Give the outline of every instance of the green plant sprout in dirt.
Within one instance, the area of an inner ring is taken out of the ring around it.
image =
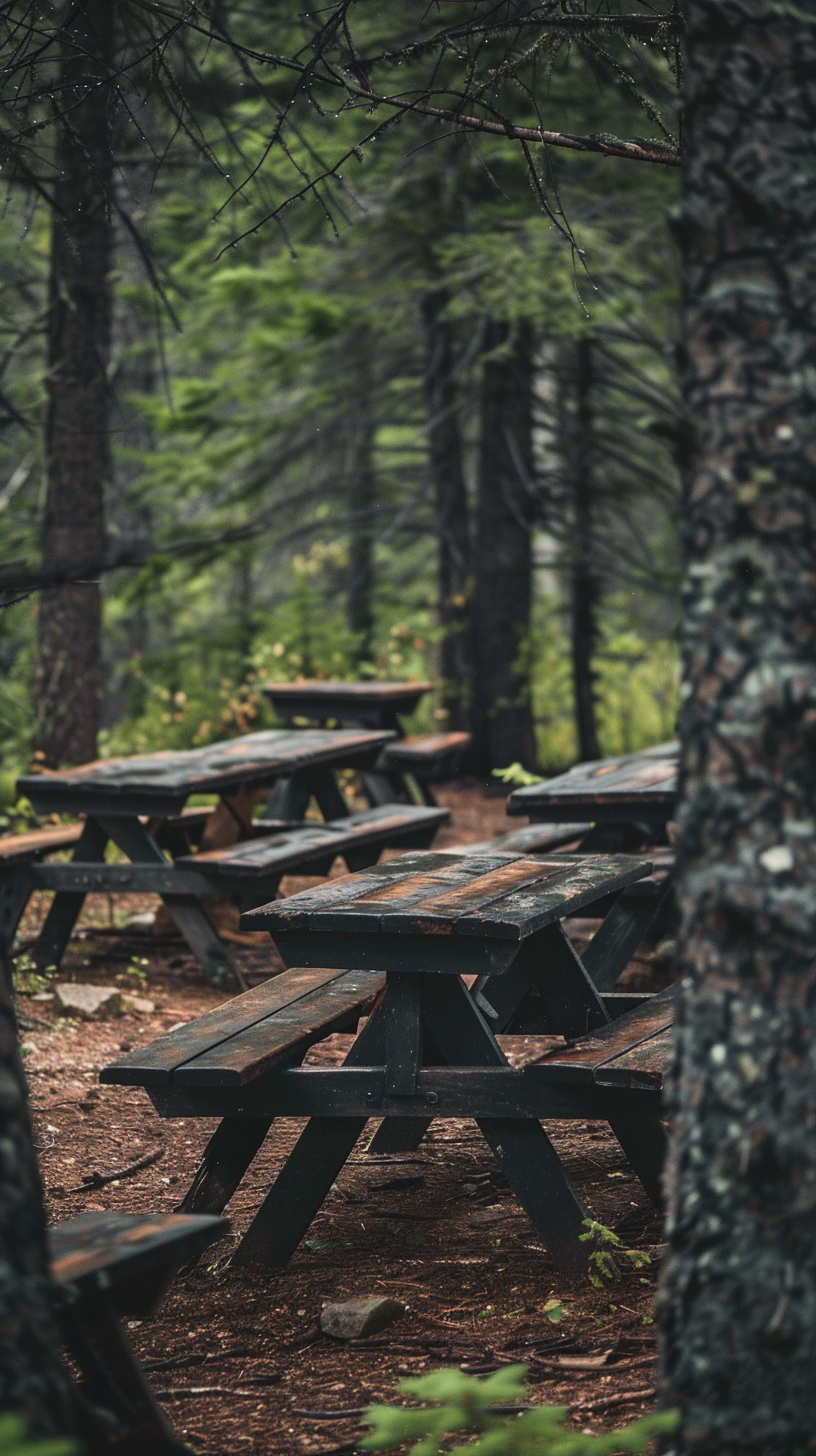
[[[590,1267],[588,1277],[594,1288],[604,1288],[604,1281],[611,1281],[617,1277],[612,1250],[630,1261],[635,1268],[639,1269],[651,1263],[650,1255],[641,1250],[632,1250],[623,1248],[621,1240],[613,1230],[594,1220],[587,1218],[582,1221],[586,1232],[579,1236],[579,1241],[592,1243],[594,1246],[589,1256]]]
[[[595,1435],[564,1430],[563,1422],[568,1413],[565,1407],[529,1406],[523,1381],[527,1366],[514,1364],[480,1380],[450,1368],[400,1382],[398,1389],[423,1404],[418,1407],[372,1405],[362,1419],[373,1430],[356,1444],[363,1450],[388,1450],[408,1444],[410,1456],[455,1456],[467,1452],[467,1456],[607,1456],[621,1452],[645,1453],[652,1438],[675,1429],[679,1417],[675,1411],[662,1411],[637,1420],[621,1430]],[[455,1435],[460,1444],[450,1444]]]

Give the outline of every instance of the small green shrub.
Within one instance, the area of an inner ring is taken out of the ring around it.
[[[525,787],[542,782],[542,776],[526,770],[521,763],[516,762],[504,768],[496,768],[492,769],[492,775],[500,779],[504,783],[516,787]]]
[[[0,1456],[78,1456],[81,1448],[74,1440],[62,1438],[40,1439],[29,1439],[25,1422],[20,1416],[13,1414],[0,1415]]]
[[[480,1380],[452,1368],[401,1381],[398,1389],[424,1403],[419,1407],[371,1406],[362,1421],[374,1429],[358,1443],[362,1450],[388,1450],[408,1444],[411,1456],[502,1456],[606,1456],[622,1452],[645,1453],[652,1437],[674,1429],[679,1418],[675,1411],[662,1411],[637,1420],[621,1430],[592,1436],[563,1429],[567,1408],[541,1406],[520,1411],[512,1409],[527,1402],[523,1380],[527,1366],[514,1364]],[[458,1436],[460,1444],[450,1445],[449,1437]]]
[[[594,1220],[587,1218],[582,1221],[586,1232],[579,1236],[579,1241],[593,1243],[593,1249],[589,1256],[590,1268],[588,1277],[595,1288],[602,1288],[605,1281],[612,1281],[616,1276],[612,1250],[629,1260],[635,1268],[641,1268],[651,1263],[650,1256],[645,1251],[625,1249],[618,1235],[608,1227]]]

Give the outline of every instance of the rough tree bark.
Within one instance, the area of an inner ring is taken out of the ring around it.
[[[111,268],[113,233],[109,205],[114,174],[110,141],[115,3],[111,0],[88,0],[71,8],[62,33],[63,68],[57,95],[64,115],[58,128],[52,231],[48,342],[46,449],[47,488],[42,538],[43,558],[48,565],[89,561],[102,556],[105,546],[104,496],[111,475],[107,379],[111,326]],[[102,682],[99,586],[91,583],[45,590],[40,603],[37,744],[49,765],[93,759],[100,720]]]
[[[0,973],[0,1411],[21,1413],[33,1434],[68,1434],[74,1429],[70,1382],[60,1354],[61,1342],[54,1317],[46,1247],[41,1185],[32,1139],[25,1084],[11,998],[7,988],[8,966]]]
[[[685,400],[692,433],[688,476],[685,683],[680,830],[681,986],[671,1100],[674,1124],[670,1172],[670,1248],[660,1300],[664,1402],[679,1405],[684,1419],[674,1449],[697,1456],[795,1456],[813,1450],[816,1419],[816,571],[816,20],[812,7],[758,0],[688,0],[687,169],[680,227],[685,267]]]
[[[595,680],[593,660],[598,634],[597,612],[599,593],[594,568],[594,551],[592,427],[593,421],[593,354],[591,336],[583,335],[575,345],[574,376],[575,414],[570,466],[572,478],[573,538],[571,545],[571,647],[575,719],[581,760],[600,758],[596,719]]]
[[[474,764],[482,772],[517,761],[532,767],[536,758],[527,661],[531,606],[531,572],[530,485],[533,469],[532,429],[533,331],[529,325],[490,321],[486,330],[482,392],[474,573],[474,620],[476,676],[474,727]]]
[[[346,472],[350,522],[349,563],[346,594],[346,616],[349,628],[357,636],[356,659],[358,663],[371,661],[373,649],[374,615],[374,546],[376,529],[377,487],[373,458],[375,423],[373,415],[370,366],[373,344],[368,329],[362,329],[353,341],[352,374],[356,387],[348,412],[346,455]]]
[[[421,304],[425,347],[425,393],[428,416],[429,465],[434,488],[437,541],[438,612],[441,630],[440,665],[442,681],[441,706],[447,711],[446,727],[459,731],[470,731],[473,690],[473,650],[470,603],[472,585],[469,515],[454,369],[455,364],[451,324],[443,315],[447,297],[442,289],[425,294]]]

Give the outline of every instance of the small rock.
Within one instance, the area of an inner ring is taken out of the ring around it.
[[[101,1020],[120,1014],[122,1008],[121,995],[116,987],[69,983],[56,986],[56,996],[57,1008],[61,1014],[78,1017],[85,1020]]]
[[[334,1338],[344,1340],[364,1338],[382,1329],[405,1313],[405,1305],[391,1298],[377,1297],[324,1304],[319,1321],[321,1330]]]
[[[44,1003],[50,1003],[54,1001],[55,997],[53,992],[41,992],[34,995],[30,998],[33,1002]]]
[[[149,1015],[155,1013],[155,1003],[150,999],[133,995],[128,992],[122,997],[125,1009],[144,1015]]]
[[[138,934],[143,933],[147,935],[152,934],[156,918],[156,912],[152,911],[146,912],[141,912],[130,915],[125,923],[125,928]]]

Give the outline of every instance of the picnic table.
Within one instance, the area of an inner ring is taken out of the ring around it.
[[[593,1066],[612,1061],[643,1039],[640,1030],[599,1048],[576,1069],[511,1068],[495,1034],[533,1029],[572,1039],[625,1025],[612,988],[631,953],[631,908],[639,903],[656,913],[664,888],[648,862],[628,855],[529,857],[498,852],[476,855],[449,853],[412,854],[246,913],[241,925],[269,931],[288,969],[280,977],[105,1067],[102,1081],[144,1086],[161,1116],[222,1118],[182,1208],[218,1213],[236,1189],[276,1117],[310,1118],[236,1253],[238,1263],[284,1264],[302,1238],[370,1118],[382,1118],[381,1131],[400,1122],[416,1142],[433,1117],[473,1117],[559,1268],[572,1271],[585,1267],[589,1251],[580,1238],[585,1211],[540,1123],[541,1118],[600,1117],[608,1119],[650,1196],[658,1197],[663,1142],[658,1086],[593,1081]],[[307,1048],[333,1031],[354,1028],[364,1013],[372,1012],[340,1068],[301,1067]],[[606,918],[582,960],[563,929],[563,918],[589,911]],[[648,997],[629,997],[629,1019]]]
[[[673,816],[677,794],[677,763],[679,748],[676,742],[668,742],[634,754],[581,763],[561,775],[514,791],[509,798],[507,810],[510,815],[528,815],[532,823],[555,823],[565,820],[592,820],[593,827],[582,843],[582,848],[631,848],[638,840],[651,844],[665,842],[666,824]]]
[[[308,680],[267,684],[262,688],[277,715],[289,723],[297,720],[315,723],[392,729],[398,737],[385,747],[374,770],[361,775],[365,791],[372,805],[407,799],[432,805],[436,802],[430,785],[434,780],[453,776],[462,754],[471,742],[471,735],[463,732],[435,732],[430,734],[406,735],[400,718],[413,713],[422,697],[433,688],[432,682]]]
[[[209,978],[219,982],[227,969],[241,981],[227,949],[200,904],[215,889],[211,866],[187,856],[183,865],[167,859],[160,845],[159,827],[180,814],[192,794],[216,794],[238,822],[242,836],[253,832],[246,818],[248,795],[271,787],[277,818],[264,820],[266,833],[301,821],[312,796],[328,821],[348,814],[348,807],[335,777],[336,768],[370,765],[393,735],[390,730],[263,731],[196,749],[101,760],[64,771],[27,774],[18,780],[17,791],[28,798],[38,813],[56,812],[86,817],[70,863],[26,863],[5,874],[0,884],[2,937],[8,947],[28,898],[35,888],[57,891],[32,954],[37,966],[58,965],[88,891],[158,892]],[[217,889],[243,891],[246,881],[238,864],[231,880],[222,876]],[[109,865],[104,858],[109,840],[119,848],[130,862]],[[265,881],[254,878],[255,904],[264,897]]]

